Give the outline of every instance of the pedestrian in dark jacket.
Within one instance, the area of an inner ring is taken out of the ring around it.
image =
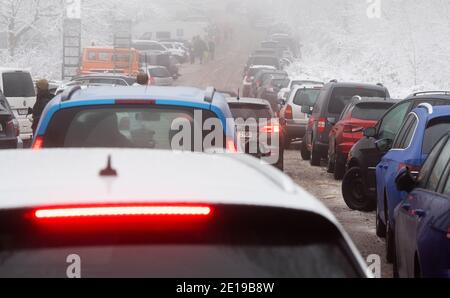
[[[49,91],[49,84],[47,80],[44,79],[37,81],[36,85],[37,93],[36,102],[31,111],[28,111],[32,113],[33,117],[33,121],[32,126],[33,134],[35,135],[37,127],[41,118],[43,112],[48,103],[49,103],[54,96]]]
[[[215,58],[215,47],[216,49],[214,41],[211,39],[208,44],[209,55],[209,59],[212,60],[216,59]]]

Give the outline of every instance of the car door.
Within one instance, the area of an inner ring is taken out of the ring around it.
[[[442,177],[443,177],[450,160],[450,141],[444,138],[437,144],[424,165],[418,179],[418,188],[406,197],[399,206],[396,213],[396,237],[398,269],[401,277],[414,277],[416,272],[415,257],[419,247],[419,239],[426,239],[433,231],[430,230],[432,222],[437,212],[442,209],[441,203],[442,199],[438,199],[438,189]],[[428,248],[425,248],[425,255],[427,254]]]
[[[414,114],[410,114],[407,118],[403,126],[400,130],[396,138],[390,151],[384,155],[376,169],[377,185],[377,190],[379,213],[382,219],[384,219],[387,224],[388,217],[392,218],[392,214],[386,214],[386,210],[392,210],[392,205],[386,205],[389,201],[389,197],[393,195],[390,191],[397,175],[400,164],[404,160],[405,150],[408,148],[417,125],[417,119]]]

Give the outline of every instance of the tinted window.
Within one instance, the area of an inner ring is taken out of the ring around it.
[[[44,147],[51,148],[67,147],[72,148],[91,148],[95,147],[106,148],[145,148],[167,150],[173,149],[172,144],[173,138],[183,130],[183,126],[190,125],[192,138],[194,137],[193,130],[196,125],[203,128],[203,123],[196,123],[193,116],[195,112],[191,109],[154,107],[116,106],[114,107],[92,107],[88,109],[79,108],[60,110],[53,118],[46,133]],[[190,146],[189,150],[193,150],[194,140],[187,140],[182,146]],[[211,113],[205,111],[203,117],[204,122],[210,118],[215,118]],[[204,131],[205,136],[212,131]],[[220,120],[215,122],[221,126]],[[218,128],[223,131],[222,127]]]
[[[153,68],[149,69],[150,76],[158,78],[163,78],[170,77],[170,74],[166,68]]]
[[[383,91],[360,88],[355,88],[339,87],[333,89],[332,95],[328,104],[328,113],[333,114],[340,115],[345,107],[349,104],[354,96],[358,95],[362,97],[374,98],[375,97],[381,98],[385,98],[387,94]]]
[[[232,114],[235,119],[241,118],[245,120],[250,119],[252,118],[257,120],[260,119],[268,119],[272,118],[272,112],[270,107],[268,106],[259,105],[245,104],[236,104],[233,103],[229,104]]]
[[[305,105],[310,106],[314,106],[317,100],[321,90],[319,89],[299,89],[296,94],[293,103],[300,106]]]
[[[448,118],[442,118],[434,119],[429,123],[425,132],[423,144],[423,148],[422,150],[424,154],[429,154],[434,146],[450,128],[450,117]]]
[[[272,79],[270,83],[273,87],[274,86],[282,88],[286,88],[288,86],[289,82],[289,80],[284,78],[275,78],[277,79]]]
[[[408,110],[410,104],[408,101],[397,106],[388,113],[383,119],[380,126],[378,134],[378,139],[387,139],[394,140],[398,132],[402,125]]]
[[[446,167],[448,164],[450,160],[450,147],[450,140],[448,140],[446,147],[442,150],[440,155],[437,159],[434,166],[433,170],[432,170],[427,183],[426,185],[426,189],[428,189],[432,191],[437,191],[437,188],[439,184],[440,179],[443,177]]]
[[[443,144],[446,140],[445,138],[442,138],[435,146],[422,167],[418,178],[419,186],[419,187],[424,188],[425,188],[427,182],[427,178],[429,175],[435,163],[435,162],[441,151]]]
[[[404,149],[408,148],[411,143],[413,137],[417,128],[417,120],[416,116],[412,115],[410,115],[405,122],[404,126],[403,126],[398,135],[393,145],[394,150],[395,149]]]
[[[360,103],[362,104],[357,104],[353,110],[352,115],[353,118],[364,120],[369,120],[378,121],[384,114],[393,104],[385,103]]]
[[[3,94],[7,97],[32,97],[36,96],[33,82],[30,74],[25,72],[14,72],[12,73],[4,73],[2,77],[3,77],[3,88],[4,86]]]

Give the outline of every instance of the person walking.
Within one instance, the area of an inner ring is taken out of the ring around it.
[[[54,96],[49,91],[49,83],[47,80],[43,79],[36,82],[36,86],[37,92],[36,102],[32,109],[29,109],[29,114],[32,114],[33,118],[32,128],[33,132],[34,136],[37,128],[43,112],[48,103],[49,103]]]
[[[210,38],[208,45],[209,54],[209,58],[211,61],[215,60],[215,52],[216,48],[215,43],[212,38],[211,40]]]

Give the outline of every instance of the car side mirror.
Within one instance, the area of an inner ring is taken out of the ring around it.
[[[397,189],[400,191],[404,191],[408,193],[412,192],[417,185],[417,181],[416,180],[413,176],[408,168],[402,170],[401,171],[398,175],[395,181]]]
[[[301,112],[308,115],[311,115],[313,110],[313,107],[307,105],[303,105],[301,108]]]
[[[372,138],[376,137],[376,128],[374,127],[370,127],[372,128],[367,128],[363,130],[363,135],[368,138]]]
[[[385,152],[389,151],[392,147],[392,145],[393,141],[389,139],[383,139],[376,141],[375,144],[376,147],[379,151],[384,153]]]

